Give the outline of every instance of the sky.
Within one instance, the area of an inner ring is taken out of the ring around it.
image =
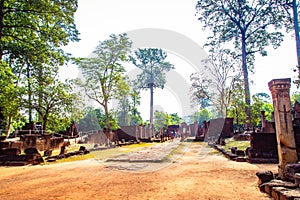
[[[189,95],[185,88],[190,84],[189,79],[189,75],[202,69],[202,66],[198,66],[197,58],[194,59],[192,56],[201,58],[206,55],[205,50],[200,49],[205,43],[208,32],[203,30],[200,23],[195,15],[195,10],[196,0],[129,0],[124,1],[116,0],[79,0],[79,6],[75,16],[75,22],[80,33],[80,42],[70,44],[64,49],[76,57],[88,57],[100,41],[107,40],[110,34],[131,33],[134,40],[134,46],[139,48],[148,45],[159,48],[166,48],[168,55],[168,61],[174,64],[175,70],[167,74],[167,84],[164,90],[155,89],[154,100],[155,109],[161,110],[170,113],[177,113],[182,116],[192,113],[196,108],[185,102]],[[270,94],[267,83],[276,78],[292,78],[297,75],[291,71],[296,65],[296,49],[293,34],[289,33],[280,47],[276,50],[268,48],[268,57],[256,56],[255,67],[255,75],[250,75],[250,79],[254,82],[251,86],[251,93],[263,92]],[[148,91],[143,91],[142,96],[140,109],[144,120],[148,118],[149,108],[149,96]],[[80,75],[75,66],[69,66],[61,69],[61,74],[66,74],[71,78],[75,78]],[[134,67],[128,65],[129,75],[135,74]],[[156,33],[166,34],[165,37],[158,34],[157,38],[154,38]],[[292,91],[296,91],[296,87],[292,86]]]

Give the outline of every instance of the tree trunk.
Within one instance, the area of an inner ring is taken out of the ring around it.
[[[4,0],[1,0],[0,3],[0,40],[2,43],[3,29],[3,25],[4,11],[3,12],[4,6]],[[1,44],[0,49],[1,47],[0,52],[0,60],[2,60],[3,52],[4,49],[3,48]]]
[[[297,4],[296,0],[293,0],[293,12],[294,22],[295,36],[296,44],[297,56],[298,72],[299,78],[300,76],[300,67],[299,69],[300,63],[300,52],[299,31],[299,24],[298,17]]]
[[[31,97],[31,89],[30,74],[30,66],[31,65],[27,64],[27,75],[28,91],[28,113],[29,123],[32,122],[32,108],[31,104],[32,106]]]
[[[8,123],[6,133],[6,140],[8,138],[10,133],[11,127],[12,117],[12,113],[10,113],[8,119]]]
[[[248,73],[247,60],[246,43],[246,38],[245,33],[242,33],[242,69],[244,80],[244,88],[245,94],[244,98],[246,106],[245,108],[246,118],[246,124],[249,125],[250,125],[251,119],[251,112],[250,105],[251,107],[250,91]]]
[[[110,139],[113,139],[111,138],[110,137],[110,128],[111,130],[110,123],[109,115],[108,106],[108,101],[106,98],[104,101],[104,109],[106,120],[106,128],[105,135],[106,135],[108,140],[107,141],[107,145],[109,145],[109,143]]]
[[[153,83],[150,83],[150,126],[149,135],[150,133],[149,137],[151,137],[153,134],[153,85],[154,87]]]

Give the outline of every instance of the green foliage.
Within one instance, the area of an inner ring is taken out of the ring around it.
[[[250,148],[250,141],[236,141],[232,138],[227,138],[229,139],[225,139],[225,149],[228,151],[230,151],[232,147],[237,147],[237,149],[245,151],[249,146]]]
[[[14,127],[20,126],[19,119],[21,117],[19,114],[20,109],[28,109],[31,113],[31,84],[36,84],[33,89],[42,88],[39,84],[46,75],[42,73],[44,68],[50,69],[49,71],[56,71],[58,66],[63,65],[68,59],[71,56],[60,49],[71,41],[79,41],[78,32],[75,25],[74,18],[74,14],[77,9],[77,0],[59,1],[44,1],[46,0],[37,1],[5,0],[7,1],[0,1],[0,60],[1,62],[0,69],[3,82],[6,82],[5,92],[1,91],[0,98],[2,98],[0,102],[1,114],[7,118],[7,128],[9,133],[11,122]],[[35,83],[33,79],[39,76],[39,81]],[[26,91],[29,99],[24,102]],[[5,79],[2,72],[6,73]],[[36,77],[31,77],[32,73]],[[25,92],[25,85],[27,87]]]
[[[289,11],[290,7],[283,6],[282,2],[277,1],[261,0],[246,1],[236,0],[227,1],[221,0],[198,0],[196,7],[199,21],[201,21],[204,26],[212,31],[212,35],[208,37],[208,42],[206,43],[210,45],[221,44],[232,43],[239,59],[240,59],[242,64],[241,66],[244,82],[244,97],[246,105],[244,108],[247,116],[247,122],[251,117],[250,108],[251,102],[248,75],[249,71],[252,71],[255,54],[259,53],[263,56],[267,55],[266,47],[271,45],[275,48],[279,47],[283,39],[284,35],[281,28],[285,27],[291,29],[292,21]]]
[[[79,131],[87,132],[93,130],[100,130],[99,119],[97,117],[97,111],[91,107],[88,107],[86,110],[85,114],[83,118],[79,120]]]
[[[166,129],[168,125],[169,117],[170,116],[166,113],[161,111],[155,111],[154,114],[154,125],[153,123],[155,131],[159,131],[161,129]]]
[[[22,93],[24,92],[24,88],[17,85],[15,85],[15,80],[16,82],[17,78],[13,73],[11,67],[6,64],[5,62],[1,61],[0,62],[0,100],[1,104],[0,109],[3,116],[1,120],[0,125],[2,129],[7,130],[7,137],[10,132],[11,125],[13,117],[19,117],[19,109],[21,108],[22,100],[21,102]]]
[[[101,129],[105,129],[107,127],[106,114],[100,109],[95,109],[96,114],[98,121],[99,124]],[[118,121],[118,120],[115,113],[113,112],[109,112],[109,126],[111,130],[117,130],[119,128]]]
[[[155,111],[154,114],[154,127],[155,131],[159,131],[161,129],[165,129],[170,125],[180,125],[180,124],[182,121],[181,117],[179,117],[177,113],[174,113],[170,114],[160,111]]]
[[[131,42],[126,34],[120,34],[118,35],[110,35],[110,39],[105,40],[102,42],[100,42],[94,51],[95,57],[91,58],[86,58],[78,59],[77,63],[85,79],[86,80],[78,80],[78,84],[84,89],[86,96],[90,99],[95,101],[103,107],[105,113],[106,119],[106,127],[108,131],[111,127],[110,126],[110,121],[111,117],[108,108],[108,102],[114,98],[118,98],[128,92],[129,88],[127,84],[124,76],[125,70],[123,66],[122,67],[122,62],[126,60],[126,55],[130,52]]]
[[[258,93],[254,95],[253,94],[252,99],[253,101],[251,109],[252,113],[252,123],[254,126],[258,126],[261,121],[261,111],[265,111],[265,117],[267,118],[265,119],[270,121],[272,118],[273,107],[271,103],[271,99],[269,95],[265,93]]]
[[[243,99],[244,96],[243,83],[239,78],[235,79],[234,80],[233,87],[231,91],[232,94],[231,95],[230,103],[229,104],[227,117],[235,118],[234,119],[234,123],[238,125],[244,125],[246,122],[246,118],[245,107],[247,106],[244,100]]]
[[[291,98],[291,102],[293,107],[295,102],[296,100],[299,104],[300,102],[300,93],[294,93]]]
[[[143,89],[149,88],[149,84],[154,84],[154,88],[155,87],[163,89],[166,82],[165,75],[166,77],[166,72],[171,71],[169,70],[174,69],[174,66],[170,63],[166,61],[165,60],[167,56],[167,53],[160,49],[149,48],[147,49],[139,49],[134,52],[135,53],[135,57],[130,56],[130,59],[134,65],[142,70],[142,73],[138,75],[135,84],[136,82],[136,87]]]
[[[192,122],[191,123],[195,122],[202,123],[204,121],[209,121],[211,119],[212,115],[209,110],[208,110],[204,108],[203,108],[201,109],[200,110],[200,111],[194,113],[191,118],[192,118]]]
[[[179,117],[177,113],[173,113],[169,115],[170,117],[170,121],[169,119],[168,125],[180,125],[182,122],[182,118],[180,116]]]
[[[139,125],[143,123],[142,118],[139,111],[137,107],[140,105],[140,92],[135,86],[133,82],[131,82],[131,86],[130,91],[128,90],[121,95],[118,99],[118,105],[117,112],[118,122],[120,126],[137,125]]]
[[[31,94],[31,100],[29,103],[27,100],[27,104],[31,104],[31,107],[36,110],[39,115],[39,120],[41,120],[43,124],[43,130],[49,130],[47,127],[48,123],[51,123],[52,131],[57,130],[61,130],[65,128],[71,124],[72,116],[72,112],[76,113],[75,105],[79,105],[79,101],[76,95],[72,93],[72,89],[70,83],[64,83],[57,79],[48,75],[45,75],[43,81],[38,80],[34,80],[32,89]],[[77,120],[76,116],[73,120]]]
[[[47,0],[35,1],[7,0],[5,1],[0,1],[0,13],[1,11],[0,22],[1,26],[0,31],[1,48],[0,57],[4,56],[12,60],[23,62],[28,61],[33,64],[36,60],[40,63],[49,63],[50,60],[53,61],[59,60],[63,62],[65,56],[67,55],[59,48],[66,45],[71,41],[78,41],[78,32],[75,25],[74,18],[74,14],[77,9],[77,0],[59,1],[45,1]]]

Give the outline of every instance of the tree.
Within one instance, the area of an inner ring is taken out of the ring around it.
[[[179,114],[175,113],[172,113],[168,116],[170,116],[170,119],[168,125],[180,125],[182,121],[182,118],[177,115]]]
[[[43,82],[43,85],[38,85],[38,80],[36,80],[35,86],[32,91],[32,101],[27,103],[32,103],[31,107],[36,110],[39,115],[43,125],[43,130],[47,132],[49,121],[51,125],[58,122],[56,121],[60,121],[60,123],[65,125],[61,127],[65,127],[71,124],[71,113],[74,108],[74,104],[78,104],[77,98],[75,94],[73,94],[71,89],[71,85],[67,83],[63,83],[59,80],[52,77],[47,76]]]
[[[165,78],[166,74],[169,70],[174,69],[173,65],[165,60],[167,56],[167,53],[160,49],[149,48],[147,49],[139,49],[133,53],[135,53],[135,57],[131,57],[131,60],[134,65],[142,70],[142,73],[138,75],[136,80],[136,84],[138,88],[143,89],[150,88],[150,134],[152,134],[153,124],[153,88],[159,88],[163,89],[166,82]]]
[[[243,80],[242,80],[237,76],[233,81],[232,86],[233,86],[231,90],[231,97],[228,108],[228,113],[227,117],[231,117],[234,118],[235,124],[238,126],[242,126],[245,124],[246,120],[245,105],[246,107],[244,100],[243,102],[244,95],[243,84]]]
[[[137,107],[140,105],[140,94],[139,90],[135,87],[133,83],[131,83],[131,88],[129,93],[126,93],[121,96],[118,100],[118,108],[117,110],[118,122],[120,126],[137,125],[139,125],[143,123],[142,118],[139,111]]]
[[[89,108],[86,108],[84,117],[83,118],[79,120],[79,124],[78,129],[79,131],[86,132],[94,130],[100,130],[100,128],[99,121],[97,117],[97,113],[95,109],[91,107],[87,107]]]
[[[78,4],[77,0],[72,0],[62,1],[58,0],[54,1],[45,1],[47,0],[35,1],[9,0],[0,0],[0,39],[1,43],[0,50],[0,59],[6,58],[15,59],[20,58],[18,59],[30,58],[30,61],[42,59],[45,61],[55,57],[58,58],[65,54],[59,47],[65,46],[71,41],[78,41],[78,32],[75,25],[74,18],[74,14],[77,10]]]
[[[257,93],[252,96],[253,101],[252,108],[252,123],[254,126],[258,126],[261,121],[261,111],[265,111],[265,117],[267,118],[265,119],[270,121],[272,118],[273,106],[271,102],[271,99],[269,95],[265,93]]]
[[[202,108],[206,108],[209,107],[211,102],[212,94],[209,89],[210,84],[212,83],[212,79],[207,78],[204,74],[200,72],[201,73],[195,72],[197,73],[192,73],[190,76],[190,80],[192,83],[190,90],[191,90],[192,102],[199,105],[201,109]]]
[[[107,128],[107,117],[105,113],[104,114],[103,110],[98,108],[99,109],[95,109],[96,114],[100,128],[105,129]],[[118,121],[115,113],[113,112],[109,112],[109,124],[110,130],[117,130],[119,128],[118,123]]]
[[[210,117],[212,116],[209,110],[208,110],[204,108],[203,108],[201,109],[200,110],[200,111],[194,113],[191,118],[192,118],[193,122],[197,122],[202,123],[203,121],[207,121],[212,118]]]
[[[166,129],[168,126],[168,122],[169,118],[167,113],[160,111],[155,111],[154,114],[154,129],[155,131],[159,131],[161,129]]]
[[[244,88],[245,92],[244,96],[244,100],[246,104],[245,109],[248,123],[250,122],[251,117],[250,104],[251,106],[248,72],[252,70],[255,53],[259,53],[264,56],[268,55],[265,48],[269,45],[272,44],[274,48],[277,48],[283,40],[284,35],[280,30],[284,26],[290,29],[291,25],[290,15],[286,11],[283,6],[276,1],[266,0],[254,0],[250,1],[242,0],[234,0],[230,1],[226,0],[198,0],[196,7],[197,13],[199,17],[198,19],[204,24],[204,28],[212,29],[213,35],[208,38],[208,43],[213,45],[219,43],[233,42],[234,47],[239,54],[242,62],[242,69],[244,81]]]
[[[208,84],[209,90],[213,91],[210,99],[212,103],[214,108],[217,112],[216,117],[227,117],[227,111],[231,96],[231,91],[233,86],[234,80],[238,76],[236,73],[236,68],[240,65],[239,61],[235,58],[235,54],[228,49],[224,49],[218,45],[211,47],[209,51],[209,57],[202,62],[204,62],[207,76],[211,78],[211,84]]]
[[[22,92],[24,92],[24,88],[23,87],[15,86],[14,80],[16,80],[16,78],[12,72],[10,67],[5,62],[1,61],[0,62],[0,96],[1,108],[0,112],[2,115],[0,123],[0,127],[1,127],[6,130],[6,137],[8,137],[11,131],[11,126],[13,117],[17,117],[19,114],[19,110],[22,105]]]
[[[24,85],[22,78],[27,76],[28,84],[28,101],[31,97],[30,88],[30,71],[38,71],[47,65],[56,67],[65,63],[70,56],[63,51],[62,47],[66,45],[71,41],[79,41],[78,37],[79,33],[76,28],[74,18],[74,14],[77,9],[77,0],[59,1],[48,1],[44,0],[38,1],[5,0],[0,0],[0,61],[8,64],[15,76],[11,78],[15,88],[23,88],[22,84]],[[17,109],[8,108],[1,102],[1,111],[6,110],[10,110],[9,116],[13,117],[18,113],[21,103]],[[29,120],[31,120],[31,108],[29,108]]]
[[[110,122],[110,115],[108,107],[109,103],[112,98],[116,98],[120,97],[121,93],[127,92],[129,88],[124,76],[125,70],[121,62],[126,60],[126,56],[130,51],[131,46],[131,42],[126,34],[121,34],[117,35],[110,35],[110,39],[105,40],[102,42],[100,42],[94,51],[95,57],[89,58],[83,58],[78,60],[77,63],[82,73],[85,80],[78,80],[78,84],[83,88],[87,97],[97,102],[101,106],[103,107],[106,118],[106,131],[109,132],[111,127]]]
[[[138,106],[140,105],[140,91],[134,86],[130,94],[132,104],[131,109],[131,125],[139,125],[143,124],[143,120],[141,116],[141,114],[138,110]]]

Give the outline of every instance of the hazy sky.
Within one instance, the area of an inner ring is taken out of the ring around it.
[[[202,28],[200,23],[195,16],[195,6],[197,1],[193,0],[153,0],[149,1],[143,0],[128,0],[124,1],[116,0],[79,0],[79,7],[75,17],[77,27],[81,34],[80,36],[81,40],[79,43],[69,45],[66,49],[69,52],[78,57],[84,57],[89,56],[99,41],[107,39],[110,34],[117,34],[145,28],[162,29],[173,31],[190,39],[202,47],[205,42],[206,35]],[[296,54],[294,41],[291,32],[281,47],[275,50],[271,48],[267,57],[256,56],[255,69],[256,74],[249,77],[255,82],[251,86],[251,93],[261,92],[265,92],[269,94],[267,83],[274,78],[288,78],[297,75],[290,70],[296,65]],[[157,90],[154,102],[157,107],[160,107],[167,112],[178,112],[180,115],[185,108],[177,102],[178,98],[171,89],[162,91]],[[178,74],[182,74],[182,78],[188,80],[189,72],[193,72],[193,68],[190,67],[189,61],[171,52],[168,60],[175,65]],[[148,116],[148,93],[144,93],[142,101],[143,114],[144,120]],[[77,77],[77,71],[72,67],[62,70],[62,72]],[[178,45],[182,45],[179,41]],[[175,102],[174,104],[169,102]]]

